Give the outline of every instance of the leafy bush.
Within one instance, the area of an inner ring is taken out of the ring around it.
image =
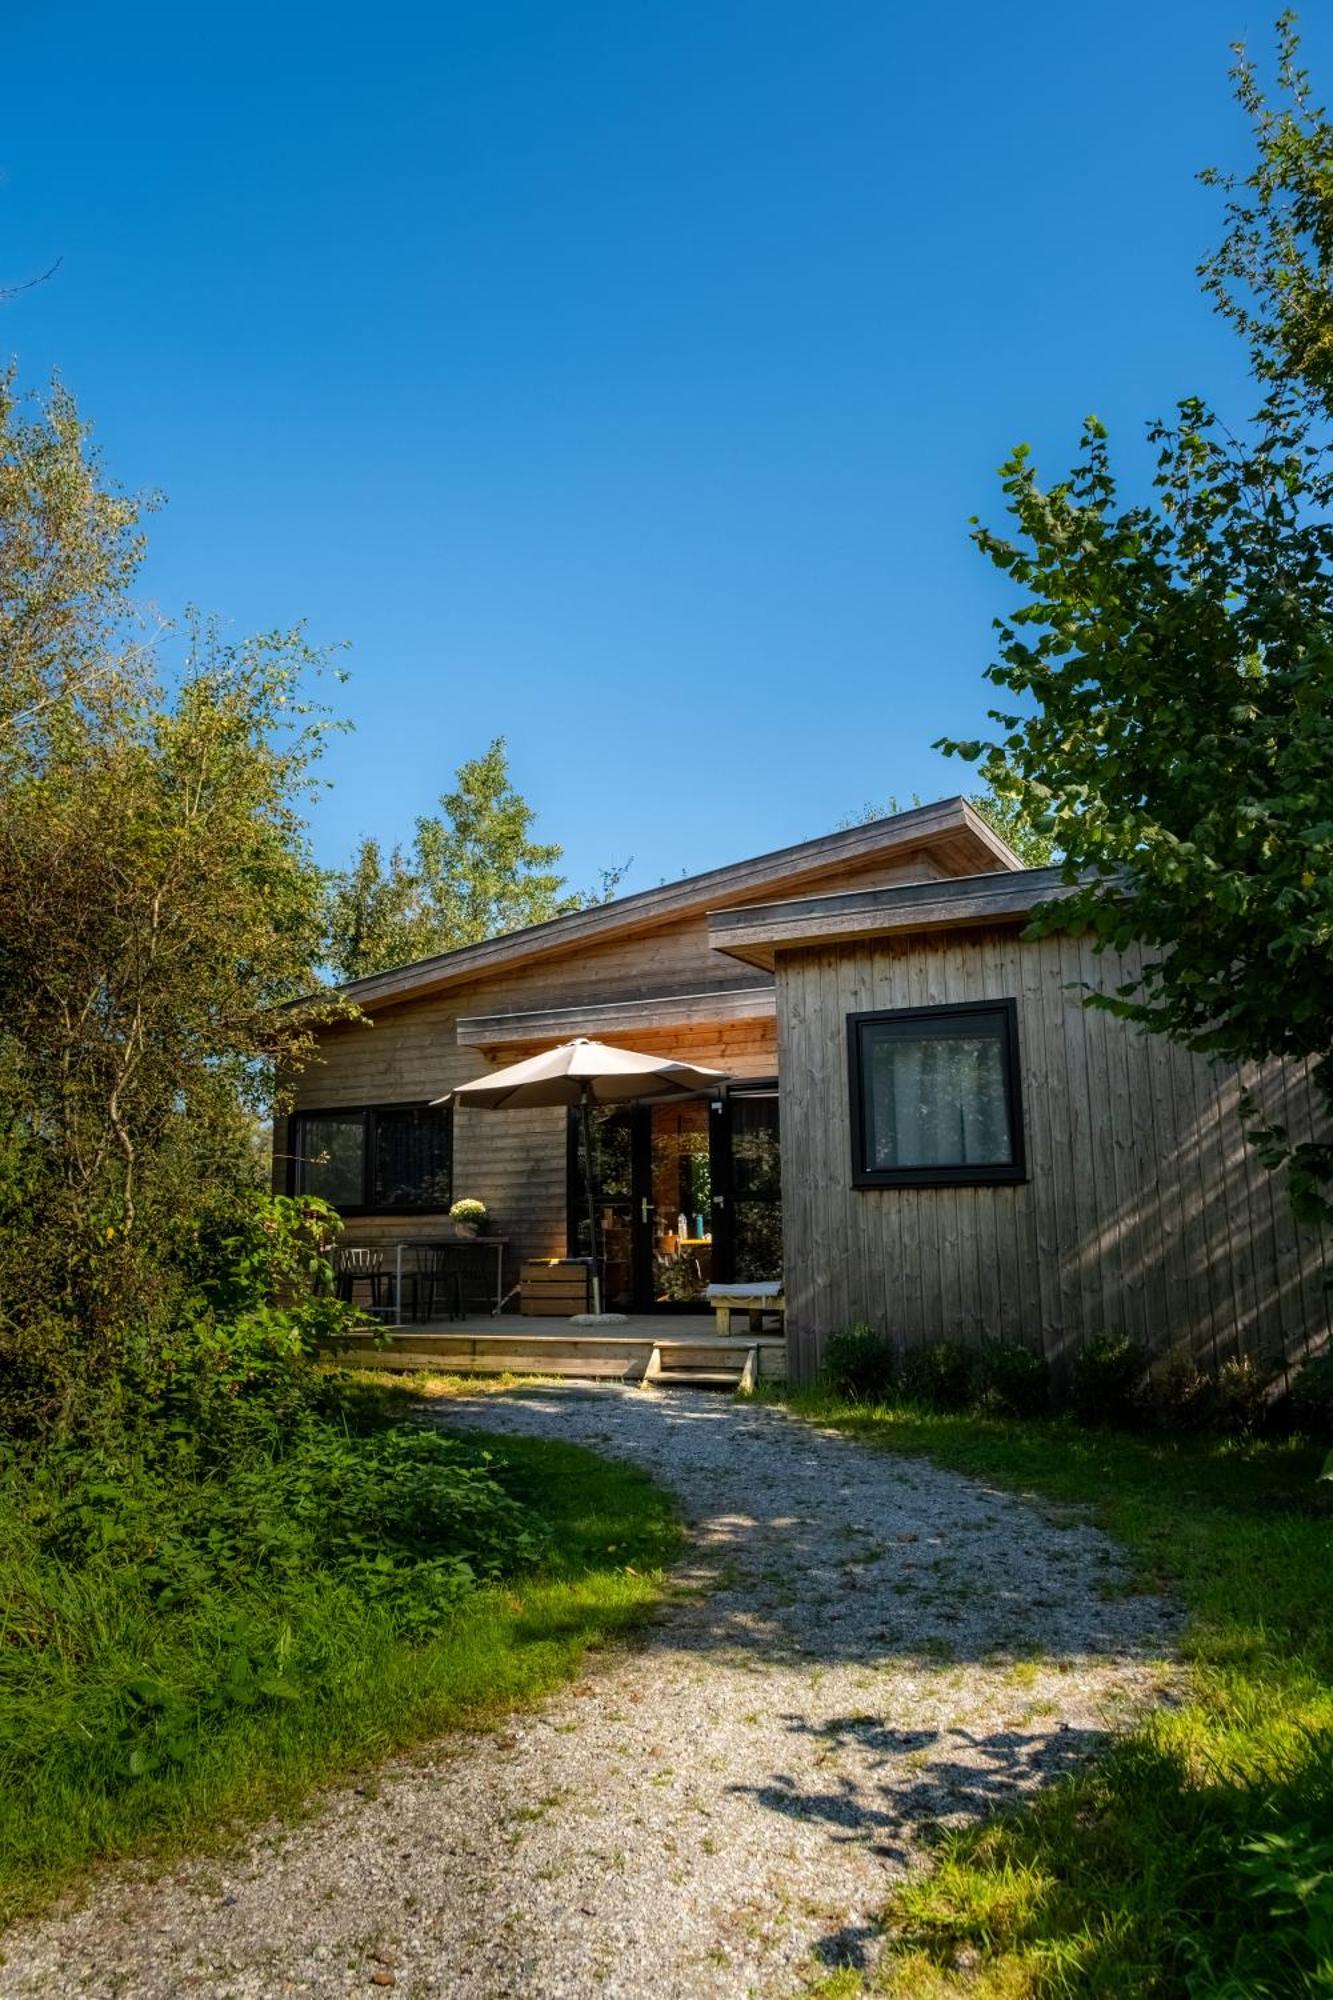
[[[1214,1388],[1215,1411],[1214,1422],[1216,1428],[1230,1435],[1241,1437],[1253,1437],[1264,1427],[1269,1413],[1271,1372],[1253,1357],[1243,1355],[1226,1360],[1217,1371]]]
[[[896,1371],[895,1351],[892,1345],[867,1324],[859,1323],[830,1335],[824,1345],[822,1372],[825,1380],[834,1392],[854,1402],[881,1402],[889,1396],[894,1386]]]
[[[280,1456],[253,1449],[224,1469],[212,1468],[183,1425],[149,1442],[159,1449],[58,1444],[40,1454],[11,1452],[0,1458],[0,1526],[6,1553],[0,1573],[0,1767],[11,1775],[56,1750],[75,1713],[87,1742],[108,1745],[121,1782],[187,1761],[231,1713],[295,1699],[325,1670],[324,1645],[293,1639],[290,1608],[299,1605],[312,1630],[378,1617],[384,1640],[425,1641],[479,1588],[533,1570],[549,1546],[539,1516],[504,1491],[487,1450],[424,1428],[389,1428],[363,1436],[307,1413]]]
[[[488,1454],[427,1429],[393,1429],[369,1438],[352,1436],[327,1424],[307,1421],[288,1456],[275,1464],[259,1463],[234,1483],[240,1509],[252,1504],[265,1532],[267,1562],[281,1550],[288,1562],[312,1558],[388,1610],[397,1631],[413,1634],[432,1628],[448,1605],[478,1586],[500,1580],[538,1562],[547,1544],[539,1520],[507,1495],[492,1476]]]
[[[386,1428],[399,1392],[369,1385],[338,1396],[349,1422],[305,1418],[283,1453],[252,1447],[226,1461],[210,1460],[181,1426],[110,1445],[0,1451],[0,1927],[40,1889],[95,1855],[129,1851],[146,1838],[188,1842],[222,1819],[294,1801],[312,1780],[545,1691],[578,1666],[584,1647],[630,1626],[659,1595],[656,1573],[676,1545],[671,1506],[640,1472],[548,1440],[454,1438],[420,1427]]]
[[[961,1411],[971,1406],[978,1389],[978,1348],[964,1343],[941,1341],[906,1350],[902,1357],[900,1376],[902,1389],[907,1400],[941,1412]]]
[[[1333,1350],[1306,1362],[1292,1382],[1290,1396],[1291,1411],[1297,1426],[1309,1435],[1319,1439],[1333,1438]]]
[[[1132,1421],[1142,1408],[1142,1387],[1148,1364],[1148,1350],[1125,1334],[1105,1333],[1091,1339],[1075,1358],[1070,1373],[1070,1398],[1077,1414],[1088,1423],[1122,1423]]]
[[[268,1579],[276,1585],[321,1570],[383,1604],[398,1630],[421,1630],[437,1622],[444,1608],[472,1589],[533,1565],[545,1547],[539,1521],[502,1490],[483,1450],[429,1430],[397,1428],[361,1436],[306,1413],[280,1454],[254,1448],[217,1476],[184,1425],[165,1433],[158,1452],[57,1446],[37,1461],[12,1455],[0,1491],[27,1528],[34,1554],[78,1571],[107,1562],[145,1585],[164,1610]]]
[[[1038,1415],[1047,1408],[1049,1393],[1049,1370],[1044,1357],[1020,1343],[996,1340],[983,1342],[975,1353],[975,1399],[981,1409],[1012,1416]]]
[[[1150,1392],[1152,1415],[1161,1428],[1173,1431],[1193,1433],[1209,1429],[1216,1420],[1215,1382],[1191,1357],[1176,1357],[1153,1371]]]

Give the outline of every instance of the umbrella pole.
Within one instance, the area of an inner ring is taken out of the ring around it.
[[[585,1167],[585,1189],[587,1201],[592,1263],[592,1299],[594,1315],[601,1315],[601,1284],[596,1221],[596,1198],[594,1186],[594,1162],[591,1127],[589,1085],[585,1082],[581,1088],[580,1108]]]

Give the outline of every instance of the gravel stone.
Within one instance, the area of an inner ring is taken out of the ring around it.
[[[691,1529],[670,1602],[645,1640],[600,1656],[581,1682],[497,1732],[458,1734],[387,1764],[372,1782],[328,1791],[297,1826],[264,1825],[232,1859],[153,1877],[129,1865],[100,1872],[79,1899],[6,1935],[0,1995],[169,2000],[186,1993],[224,2000],[323,1999],[385,1987],[416,1996],[652,1996],[672,2000],[795,1993],[835,1967],[873,1965],[879,1912],[896,1876],[925,1860],[933,1833],[978,1819],[1081,1764],[1103,1737],[1169,1691],[1173,1615],[1159,1599],[1127,1592],[1117,1549],[1076,1513],[1049,1510],[915,1459],[894,1458],[771,1409],[704,1392],[559,1384],[430,1403],[429,1421],[572,1440],[639,1464],[679,1496]]]

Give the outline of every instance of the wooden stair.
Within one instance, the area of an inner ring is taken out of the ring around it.
[[[757,1345],[738,1346],[732,1351],[720,1350],[716,1343],[694,1345],[679,1341],[667,1341],[654,1344],[638,1379],[641,1387],[680,1387],[716,1389],[739,1393],[752,1393],[758,1380],[759,1352]]]

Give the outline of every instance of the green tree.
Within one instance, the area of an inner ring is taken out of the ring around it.
[[[545,921],[614,890],[620,871],[605,871],[602,895],[586,898],[571,891],[558,869],[562,847],[532,840],[535,811],[511,783],[504,737],[497,737],[483,756],[462,763],[452,789],[440,798],[441,814],[418,818],[410,857],[397,847],[385,858],[377,841],[364,840],[349,869],[333,878],[329,908],[329,962],[340,978],[350,980]]]
[[[1180,402],[1174,421],[1151,427],[1158,458],[1149,498],[1121,500],[1103,426],[1089,419],[1074,472],[1047,489],[1021,447],[1002,468],[1013,533],[976,528],[977,545],[1025,594],[1014,614],[998,623],[998,656],[987,677],[1013,700],[991,713],[996,738],[942,746],[980,762],[989,787],[1056,843],[1075,895],[1038,913],[1036,931],[1089,926],[1101,947],[1140,947],[1142,970],[1117,992],[1089,998],[1195,1049],[1237,1059],[1310,1058],[1326,1109],[1333,1115],[1333,471],[1327,404],[1333,187],[1328,128],[1297,68],[1290,22],[1279,30],[1284,109],[1270,111],[1242,59],[1238,93],[1252,120],[1258,164],[1245,182],[1230,182],[1229,236],[1203,271],[1205,284],[1248,338],[1257,387],[1254,419],[1233,432],[1197,397]],[[1299,1210],[1327,1213],[1333,1146],[1271,1127],[1254,1132],[1271,1164],[1286,1161]]]
[[[189,627],[183,664],[169,689],[156,674],[130,594],[142,548],[137,508],[107,488],[71,400],[59,390],[47,405],[0,399],[0,642],[5,646],[6,702],[0,739],[0,1382],[0,1416],[69,1414],[146,1366],[172,1324],[200,1217],[252,1185],[251,1119],[310,1049],[312,1023],[333,1005],[285,1006],[313,988],[322,939],[322,879],[308,854],[299,806],[328,721],[303,693],[320,661],[298,633],[277,633],[228,647],[207,624]]]

